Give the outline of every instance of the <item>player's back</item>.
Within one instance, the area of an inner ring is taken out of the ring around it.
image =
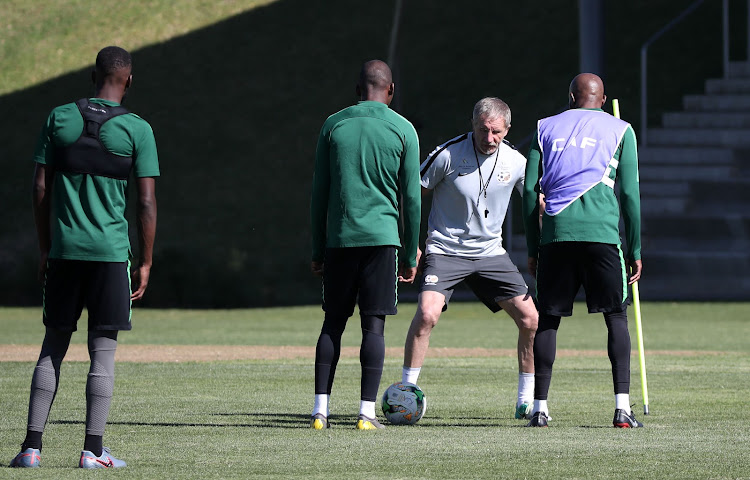
[[[75,260],[120,261],[127,260],[130,248],[125,210],[127,206],[127,188],[129,171],[120,176],[98,171],[102,167],[87,161],[83,162],[85,169],[73,168],[62,162],[67,150],[82,137],[85,126],[84,119],[75,102],[56,107],[48,117],[34,155],[34,160],[53,169],[56,177],[52,197],[53,214],[51,258],[58,258]],[[95,139],[101,146],[102,151],[115,157],[132,157],[132,169],[136,176],[159,176],[159,171],[155,143],[152,130],[148,123],[131,112],[111,118],[101,125]],[[92,108],[114,107],[119,104],[99,99],[90,99]]]
[[[328,246],[400,245],[397,227],[399,176],[407,148],[417,148],[416,133],[409,122],[380,102],[362,101],[331,116],[327,121],[331,180],[329,197],[328,236]]]

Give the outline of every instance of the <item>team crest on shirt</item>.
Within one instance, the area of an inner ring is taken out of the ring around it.
[[[503,184],[508,184],[511,180],[511,172],[508,170],[500,170],[497,177],[499,182]]]
[[[426,275],[424,279],[424,284],[427,285],[436,285],[438,281],[439,280],[437,275]]]

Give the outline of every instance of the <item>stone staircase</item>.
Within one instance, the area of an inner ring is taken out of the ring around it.
[[[744,173],[750,170],[750,62],[731,63],[727,78],[706,80],[705,94],[684,96],[683,111],[662,114],[662,127],[648,129],[648,146],[639,149],[642,214],[642,231],[644,275],[640,284],[641,297],[645,300],[750,300],[750,176]]]

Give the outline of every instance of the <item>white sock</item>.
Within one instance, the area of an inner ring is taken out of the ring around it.
[[[402,383],[410,383],[416,385],[422,367],[403,367],[402,372]]]
[[[327,418],[329,415],[329,405],[330,395],[324,394],[315,394],[313,411],[312,412],[312,416],[313,416],[319,413],[325,415]]]
[[[631,412],[629,394],[615,394],[616,409],[620,409],[625,410],[629,415]]]
[[[532,415],[538,412],[542,412],[546,414],[545,415],[549,416],[548,406],[547,404],[547,400],[534,399],[534,406],[532,411]]]
[[[534,373],[519,373],[518,384],[518,388],[517,407],[524,403],[532,404],[534,400],[534,392],[535,380]]]
[[[361,400],[360,405],[360,414],[365,416],[371,419],[377,418],[375,412],[375,402],[371,401],[367,401]]]

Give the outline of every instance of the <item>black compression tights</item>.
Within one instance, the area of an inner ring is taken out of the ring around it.
[[[555,359],[556,349],[556,337],[560,322],[560,317],[540,313],[537,331],[534,340],[535,387],[534,399],[547,400],[548,392],[551,380],[552,368]]]
[[[381,377],[385,353],[384,330],[385,316],[361,315],[362,342],[360,349],[360,360],[362,372],[361,387],[361,399],[367,401],[376,401]],[[336,368],[340,355],[341,339],[348,317],[337,317],[326,314],[316,348],[315,373],[315,394],[331,394]]]
[[[629,393],[630,377],[630,356],[631,346],[627,323],[627,313],[624,311],[615,313],[605,313],[604,317],[608,330],[608,354],[612,368],[614,394]],[[556,337],[560,322],[560,316],[540,314],[538,327],[534,344],[535,380],[535,399],[546,400],[551,380],[552,368],[555,359],[556,347]]]
[[[628,326],[627,313],[624,311],[616,313],[608,313],[604,314],[605,321],[608,329],[608,354],[612,367],[612,371],[614,390],[614,394],[625,394],[629,393],[630,379],[630,366],[631,344]]]

